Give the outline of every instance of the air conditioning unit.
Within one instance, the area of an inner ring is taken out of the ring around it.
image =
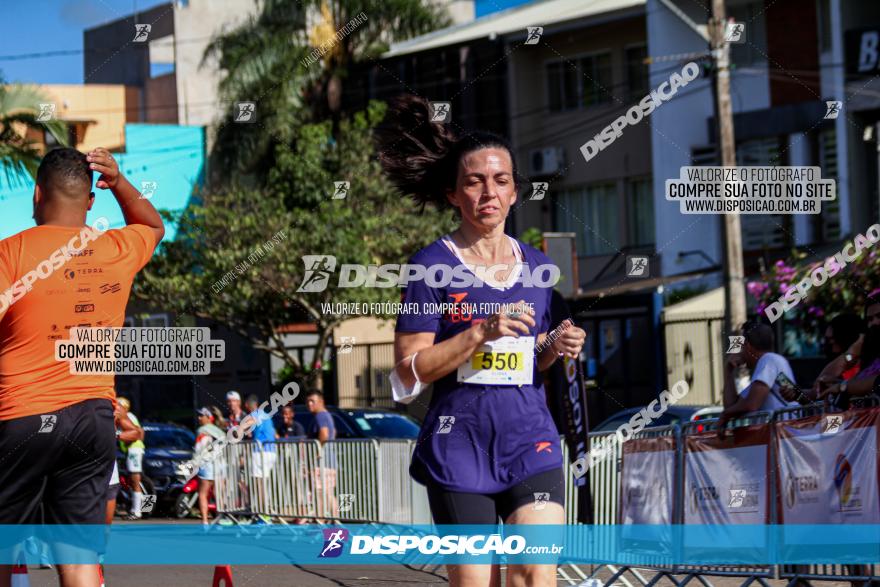
[[[564,168],[564,150],[560,147],[546,147],[544,148],[531,150],[529,154],[529,173],[530,177],[550,175],[554,174]]]

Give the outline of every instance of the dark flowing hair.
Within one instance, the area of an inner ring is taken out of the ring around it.
[[[432,204],[441,211],[451,206],[446,197],[447,191],[455,191],[459,161],[465,155],[484,148],[498,148],[506,150],[511,158],[513,179],[517,188],[522,184],[513,151],[508,141],[496,134],[482,131],[470,132],[459,138],[447,124],[431,122],[431,107],[427,100],[419,96],[404,94],[391,100],[385,119],[376,129],[374,134],[379,160],[389,180],[404,194],[408,195],[423,206]]]

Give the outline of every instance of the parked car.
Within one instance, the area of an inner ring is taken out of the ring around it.
[[[390,410],[375,408],[340,408],[333,406],[326,407],[333,417],[338,439],[372,438],[413,439],[418,437],[420,427],[417,421],[410,416]],[[296,405],[295,410],[295,418],[307,431],[311,425],[313,416],[304,405]]]
[[[691,421],[697,421],[718,418],[723,411],[723,406],[707,406],[696,411],[691,417]],[[703,432],[705,427],[700,423],[696,428],[696,432]]]
[[[659,417],[648,422],[646,428],[665,426],[677,424],[681,425],[691,420],[691,417],[700,410],[700,406],[668,406],[666,411]],[[591,432],[610,432],[615,430],[625,423],[629,422],[633,415],[640,411],[644,407],[636,407],[622,410],[614,414],[595,427]]]
[[[157,506],[161,508],[173,504],[184,485],[186,479],[180,469],[180,465],[192,459],[195,440],[193,432],[181,425],[145,422],[143,426],[145,433],[144,442],[146,446],[143,463],[144,474],[152,481],[157,497]]]

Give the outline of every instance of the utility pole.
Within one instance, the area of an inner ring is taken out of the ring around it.
[[[726,20],[724,0],[712,0],[712,14],[709,24],[710,46],[713,63],[713,80],[715,92],[715,113],[717,142],[720,148],[721,165],[725,167],[736,167],[736,157],[733,118],[730,91],[730,47],[726,37]],[[746,318],[746,310],[740,220],[738,212],[728,212],[723,215],[722,228],[723,274],[725,294],[725,328],[728,334],[743,324]]]

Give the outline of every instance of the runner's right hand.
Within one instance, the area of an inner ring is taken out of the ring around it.
[[[517,314],[508,309],[491,316],[475,326],[480,329],[483,342],[495,340],[505,336],[511,336],[517,338],[522,334],[528,335],[531,327],[535,327],[534,311],[528,307],[523,299],[513,304],[521,311]]]

